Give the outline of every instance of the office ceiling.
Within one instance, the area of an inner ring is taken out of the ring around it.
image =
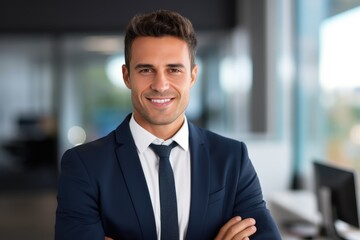
[[[168,9],[175,10],[187,17],[192,21],[197,31],[208,30],[218,30],[229,29],[235,26],[236,20],[236,0],[153,0],[134,0],[130,1],[116,0],[35,0],[31,1],[25,0],[2,0],[0,4],[0,33],[43,33],[58,34],[82,32],[91,33],[107,32],[118,33],[122,33],[129,19],[135,14],[160,9]]]

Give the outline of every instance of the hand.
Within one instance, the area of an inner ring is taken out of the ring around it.
[[[113,240],[113,239],[105,236],[105,240]]]
[[[241,217],[237,216],[229,220],[220,230],[215,239],[216,240],[249,240],[249,237],[255,233],[257,229],[256,230],[255,223],[255,219],[251,218],[243,219]]]

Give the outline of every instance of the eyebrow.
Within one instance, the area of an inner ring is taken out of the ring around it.
[[[151,64],[137,64],[135,67],[135,69],[148,68],[153,68],[155,67]],[[179,63],[177,64],[169,64],[165,65],[168,67],[175,68],[185,68],[185,66],[183,64]]]
[[[153,68],[153,65],[149,64],[137,64],[135,67],[135,69],[148,68]]]
[[[180,64],[167,64],[168,67],[175,68],[185,68],[185,66],[184,65],[179,63]]]

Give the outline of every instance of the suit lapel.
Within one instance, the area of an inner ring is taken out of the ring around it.
[[[119,145],[116,150],[117,157],[131,198],[134,206],[143,235],[144,239],[157,239],[155,220],[150,197],[147,186],[146,181],[141,165],[133,138],[130,131],[129,124],[130,114],[116,130],[116,139]]]
[[[189,122],[189,137],[191,160],[191,199],[190,214],[188,228],[186,238],[189,239],[200,239],[199,233],[201,233],[202,225],[208,203],[209,191],[209,159],[208,152],[198,128],[197,128]]]
[[[135,144],[130,131],[129,124],[130,114],[116,130],[116,139],[119,145],[116,150],[117,157],[135,209],[144,238],[149,239],[155,239],[157,238],[155,221],[151,201],[146,182],[138,156]],[[202,225],[207,208],[209,193],[209,158],[208,151],[204,143],[199,129],[189,122],[189,140],[191,155],[191,201],[189,221],[186,239],[200,239]]]

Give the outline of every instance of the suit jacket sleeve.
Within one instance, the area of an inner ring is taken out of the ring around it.
[[[76,149],[71,149],[66,152],[63,157],[61,163],[61,172],[58,184],[58,205],[56,215],[55,239],[59,240],[66,239],[99,239],[104,240],[104,232],[99,214],[98,205],[96,197],[98,195],[94,180],[93,183],[87,171],[86,166],[80,157],[76,153]]]
[[[267,209],[265,201],[264,202],[261,188],[260,183],[255,170],[249,158],[246,146],[242,142],[241,157],[242,158],[239,175],[237,191],[235,198],[235,202],[233,212],[233,216],[239,215],[243,218],[253,217],[256,221],[257,231],[253,237],[251,237],[252,240],[259,239],[269,239],[274,240],[281,239],[279,231],[268,209]]]

